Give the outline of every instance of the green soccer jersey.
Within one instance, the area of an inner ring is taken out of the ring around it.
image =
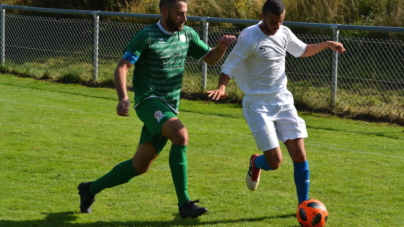
[[[157,23],[138,32],[132,39],[124,51],[132,53],[138,57],[135,66],[133,78],[133,86],[135,94],[135,107],[144,100],[151,97],[159,97],[168,104],[175,113],[178,113],[180,94],[182,85],[185,62],[187,56],[191,56],[199,60],[203,57],[210,51],[210,47],[205,44],[199,37],[195,30],[185,25],[183,30],[172,33],[164,30],[159,23]]]

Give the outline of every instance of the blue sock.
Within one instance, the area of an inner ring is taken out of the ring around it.
[[[259,168],[259,169],[268,170],[266,171],[271,170],[273,169],[269,166],[269,165],[266,159],[265,155],[261,155],[257,157],[254,162],[255,166]]]
[[[294,162],[294,177],[298,199],[299,204],[303,202],[304,201],[309,199],[309,195],[310,177],[310,171],[309,169],[308,162],[307,160],[303,162]]]

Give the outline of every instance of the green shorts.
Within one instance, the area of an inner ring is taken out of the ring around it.
[[[176,115],[161,99],[156,97],[157,98],[150,98],[141,102],[135,109],[138,117],[144,123],[141,134],[140,138],[139,145],[148,142],[152,143],[158,155],[162,150],[167,142],[168,138],[162,135],[162,126],[167,120],[171,118],[176,117]]]

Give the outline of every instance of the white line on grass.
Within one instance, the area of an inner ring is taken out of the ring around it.
[[[94,114],[106,116],[113,117],[118,117],[118,115],[112,115],[95,112],[91,112],[74,109],[72,109],[61,107],[55,106],[43,105],[30,103],[14,101],[13,100],[3,99],[0,98],[1,101],[6,101],[8,102],[21,104],[25,105],[29,105],[39,107],[43,107],[55,109],[59,109],[69,111],[83,113],[90,114]]]
[[[229,134],[240,135],[244,136],[247,135],[251,135],[251,133],[250,132],[246,133],[241,133],[235,132],[225,131],[227,132],[220,130],[215,130],[203,128],[196,128],[199,126],[192,126],[188,125],[185,127],[190,128],[194,128],[198,130],[204,130],[212,132],[216,132]]]
[[[75,112],[90,114],[94,114],[112,117],[117,117],[117,115],[111,115],[93,112],[89,112],[75,109],[71,109],[62,107],[53,106],[45,105],[41,105],[23,102],[20,102],[6,99],[2,99],[0,98],[1,101],[5,101],[9,102],[35,106],[42,107],[58,109]],[[306,142],[306,145],[313,146],[322,147],[330,149],[346,151],[356,153],[363,154],[380,156],[394,158],[400,159],[404,159],[404,157],[387,155],[376,153],[361,151],[357,151],[353,150],[334,147],[317,144],[309,143]],[[195,128],[199,130],[207,130],[207,131],[223,133],[228,134],[236,134],[245,136],[248,133],[240,133],[225,131],[208,129],[204,128],[197,128],[194,126],[186,126],[188,127]]]
[[[322,145],[318,144],[308,143],[305,142],[306,145],[319,147],[323,147],[325,148],[338,150],[351,152],[355,153],[366,154],[380,156],[394,158],[400,159],[404,159],[404,157],[388,155],[385,155],[377,153],[362,151],[358,151],[347,149],[340,148],[329,146]]]
[[[377,153],[363,151],[359,151],[347,149],[339,148],[331,146],[327,146],[318,144],[309,143],[305,142],[306,145],[311,146],[322,147],[330,149],[345,151],[362,154],[372,155],[385,157],[401,159],[404,159],[404,157],[388,155],[385,155]],[[245,136],[245,135],[249,133],[244,133],[226,132],[218,130],[213,130],[202,128],[196,128],[199,130],[205,130],[213,132],[217,132],[229,134],[233,134]],[[187,126],[188,128],[190,127],[195,128],[192,126]]]

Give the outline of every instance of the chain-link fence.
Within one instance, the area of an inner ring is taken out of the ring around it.
[[[322,25],[321,28],[330,30],[331,35],[301,34],[295,33],[305,43],[316,43],[337,39],[345,45],[348,52],[342,55],[327,50],[308,58],[294,58],[288,54],[286,68],[289,81],[288,87],[294,95],[296,105],[301,109],[338,114],[354,118],[375,119],[404,124],[404,44],[402,40],[386,39],[373,39],[338,36],[338,27],[331,25]],[[5,13],[6,8],[52,13],[51,9],[10,6],[0,5],[2,10],[1,43],[0,47],[2,70],[43,79],[50,78],[72,82],[79,82],[96,80],[100,83],[112,83],[114,70],[123,53],[125,47],[135,33],[150,24],[139,24],[109,21],[108,16],[136,17],[136,14],[126,14],[70,10],[57,11],[58,16],[44,17]],[[204,96],[205,91],[216,88],[220,72],[221,65],[233,46],[232,45],[223,59],[216,66],[208,66],[191,58],[187,60],[183,88],[184,94],[196,94],[200,97]],[[222,35],[238,35],[242,29],[228,29],[208,26],[208,18],[190,17],[191,21],[200,21],[200,25],[192,26],[209,45],[213,47]],[[228,88],[230,100],[240,101],[243,95],[233,81]],[[93,19],[70,19],[59,15],[65,13],[93,15]],[[227,23],[241,23],[247,26],[257,23],[257,20],[242,20],[220,19]],[[284,22],[293,30],[293,26],[318,28],[320,24],[298,23]],[[386,32],[404,32],[404,28],[382,28]],[[356,26],[359,30],[376,29],[371,27]],[[148,15],[156,21],[160,15]],[[99,15],[103,16],[106,20],[99,20]]]

